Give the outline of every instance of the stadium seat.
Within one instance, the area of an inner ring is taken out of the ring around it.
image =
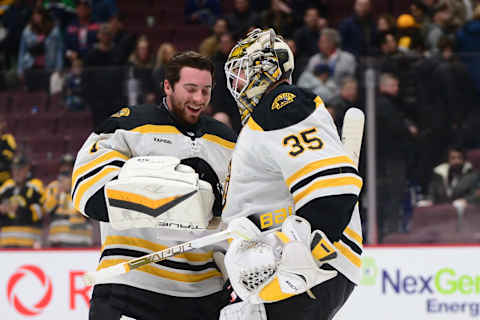
[[[40,135],[35,137],[31,137],[29,141],[31,153],[33,154],[36,159],[41,159],[54,160],[59,158],[61,154],[66,153],[66,140],[62,136],[54,135]]]
[[[472,165],[476,170],[480,170],[480,149],[473,149],[468,151],[466,157],[468,161],[472,163]]]
[[[48,113],[44,113],[28,114],[15,114],[9,118],[9,125],[11,122],[11,129],[15,134],[17,136],[27,136],[25,137],[36,136],[46,134],[54,134],[57,129],[59,115],[55,113]]]
[[[11,100],[11,94],[7,93],[0,93],[0,113],[3,117],[4,116],[8,114],[10,110]]]
[[[47,103],[48,99],[48,95],[43,92],[34,92],[30,93],[26,92],[18,92],[13,96],[13,100],[11,108],[11,113],[22,114],[34,114],[47,111],[46,110]]]
[[[58,121],[58,129],[57,133],[60,135],[67,136],[78,135],[76,134],[82,133],[84,136],[89,133],[92,129],[93,125],[92,118],[90,112],[86,111],[84,112],[64,112],[61,117]]]

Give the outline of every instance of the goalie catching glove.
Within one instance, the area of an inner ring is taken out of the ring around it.
[[[180,160],[174,157],[158,156],[135,157],[127,161],[120,171],[118,179],[110,182],[105,187],[105,194],[110,222],[114,228],[119,230],[133,228],[164,228],[185,230],[206,229],[212,217],[212,208],[214,201],[214,196],[211,185],[207,182],[199,179],[198,174],[189,166],[180,164]]]
[[[336,276],[338,271],[330,270],[325,270],[318,268],[324,263],[336,258],[337,254],[334,247],[322,231],[316,230],[311,234],[311,227],[308,221],[298,216],[290,216],[283,222],[281,232],[270,233],[266,236],[252,240],[234,239],[230,245],[225,257],[225,266],[233,288],[238,296],[243,300],[254,304],[276,302],[307,291],[311,288]]]

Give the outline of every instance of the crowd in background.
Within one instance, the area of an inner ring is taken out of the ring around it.
[[[211,58],[215,65],[215,82],[209,114],[239,131],[241,127],[236,105],[227,89],[223,67],[230,52],[237,40],[255,27],[271,27],[284,37],[295,55],[294,84],[320,95],[340,130],[345,110],[351,106],[365,107],[365,70],[372,67],[377,71],[376,116],[379,225],[381,236],[394,232],[408,232],[412,205],[408,190],[416,189],[424,198],[423,205],[451,202],[460,198],[474,205],[480,197],[480,175],[465,158],[465,150],[480,148],[480,137],[475,130],[480,123],[480,110],[477,105],[480,86],[480,0],[411,0],[406,11],[394,17],[390,12],[378,12],[371,0],[355,0],[351,10],[339,21],[331,21],[331,1],[291,0],[253,1],[233,0],[233,10],[224,10],[220,0],[185,0],[185,23],[207,25],[211,28],[211,34],[195,50]],[[0,68],[5,71],[0,79],[0,91],[19,86],[28,91],[42,91],[61,95],[65,108],[71,111],[90,110],[95,126],[125,104],[162,103],[164,66],[177,51],[173,43],[165,42],[156,49],[148,35],[130,32],[128,26],[128,12],[120,12],[114,0],[42,1],[2,0],[0,4]],[[15,163],[15,139],[2,128],[0,169],[3,185],[0,190],[1,246],[16,246],[12,239],[24,237],[16,244],[38,245],[42,217],[50,216],[46,245],[87,245],[91,243],[91,225],[75,212],[69,198],[69,184],[63,180],[71,170],[72,158],[66,155],[60,164],[58,179],[45,186],[32,175],[29,160],[20,154]],[[14,229],[23,224],[19,207],[32,217],[31,229]],[[30,172],[22,178],[19,168]]]

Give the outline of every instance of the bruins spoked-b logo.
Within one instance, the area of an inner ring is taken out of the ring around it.
[[[287,92],[286,92],[278,95],[274,100],[272,104],[272,110],[280,110],[280,109],[294,101],[294,100],[296,96],[295,94]]]

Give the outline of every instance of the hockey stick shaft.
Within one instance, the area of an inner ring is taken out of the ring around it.
[[[200,248],[226,240],[232,236],[232,232],[229,230],[225,230],[220,232],[179,244],[179,245],[171,247],[137,258],[97,271],[86,273],[84,279],[85,284],[89,285],[93,285],[119,275],[124,274],[148,264],[164,260],[170,257],[195,249]]]

